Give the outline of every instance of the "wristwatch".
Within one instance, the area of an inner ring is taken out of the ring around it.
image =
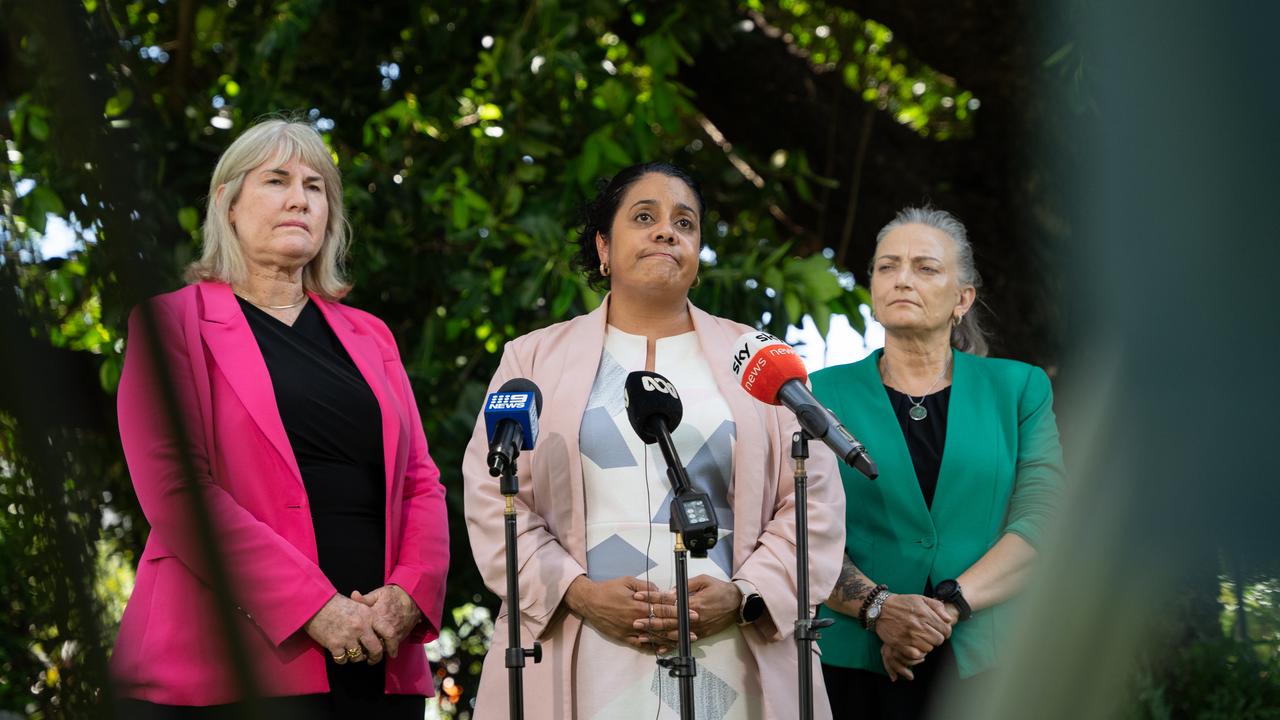
[[[934,589],[934,597],[944,603],[951,603],[958,609],[960,621],[968,620],[972,615],[971,607],[963,596],[961,587],[955,579],[949,579],[939,582]]]
[[[895,594],[886,590],[879,593],[875,598],[867,612],[866,617],[866,629],[874,633],[877,620],[881,614],[884,603]]]
[[[766,610],[766,606],[762,597],[750,583],[734,580],[734,584],[738,587],[742,595],[742,600],[739,608],[738,619],[738,624],[744,625],[753,623],[761,618]]]

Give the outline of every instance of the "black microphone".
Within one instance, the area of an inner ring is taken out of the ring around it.
[[[677,428],[683,416],[683,407],[677,391],[671,382],[659,374],[645,371],[636,371],[629,374],[624,385],[624,398],[629,422],[636,433],[645,444],[658,444],[666,462],[668,479],[674,489],[670,515],[672,530],[681,533],[685,545],[695,557],[705,557],[708,550],[714,547],[718,539],[718,523],[709,495],[693,489],[671,438],[671,432]]]
[[[484,415],[490,447],[487,459],[490,474],[496,477],[509,468],[513,468],[521,450],[534,448],[538,432],[538,420],[542,407],[542,395],[536,384],[525,378],[515,378],[504,383],[498,391],[489,395],[486,400]]]

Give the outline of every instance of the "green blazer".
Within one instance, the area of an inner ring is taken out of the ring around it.
[[[955,351],[946,435],[937,488],[931,509],[925,505],[901,428],[882,383],[878,363],[882,350],[861,361],[818,371],[812,377],[813,392],[867,448],[879,467],[880,477],[873,482],[842,464],[840,469],[846,496],[846,553],[871,580],[899,593],[923,593],[928,577],[935,583],[956,577],[973,564],[1006,533],[1017,533],[1035,547],[1058,504],[1065,477],[1049,379],[1040,368],[1016,361],[984,358]],[[1011,619],[1008,603],[979,611],[955,627],[951,640],[961,677],[969,677],[995,664]],[[861,628],[856,619],[822,606],[819,614],[836,620],[819,641],[824,664],[883,672],[879,637]]]

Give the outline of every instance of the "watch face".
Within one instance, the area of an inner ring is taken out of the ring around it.
[[[940,600],[946,602],[953,598],[958,589],[958,583],[953,580],[944,580],[935,587],[935,597]]]
[[[878,618],[881,613],[882,607],[880,604],[873,604],[871,608],[868,610],[867,615],[868,620],[873,620]]]
[[[765,605],[762,597],[757,594],[753,594],[745,600],[741,613],[743,622],[751,623],[757,620],[762,616],[765,609]]]

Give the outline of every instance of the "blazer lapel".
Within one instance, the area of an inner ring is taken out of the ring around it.
[[[312,293],[308,293],[341,343],[374,394],[380,409],[384,454],[384,470],[386,481],[388,504],[392,501],[394,482],[399,471],[397,461],[402,427],[407,427],[407,418],[401,417],[401,408],[396,402],[388,384],[384,362],[386,358],[376,342],[371,336],[360,331],[342,312],[337,304],[324,301]]]
[[[540,432],[559,434],[564,438],[572,482],[568,483],[568,502],[564,507],[558,527],[569,527],[570,531],[560,536],[561,541],[578,562],[586,567],[585,492],[579,445],[580,427],[603,351],[609,298],[607,294],[598,308],[574,322],[563,342],[549,359],[561,366],[544,370],[536,367],[529,370],[536,377],[558,377],[553,389],[544,387],[544,404],[555,407],[556,426],[543,428]]]
[[[975,387],[982,379],[973,366],[973,356],[954,350],[952,390],[948,406],[947,428],[937,487],[932,507],[932,515],[937,520],[959,517],[974,516],[973,508],[984,508],[991,497],[979,497],[974,492],[974,469],[996,467],[988,453],[994,446],[988,418],[996,416],[994,409],[989,407],[991,398],[996,395]]]
[[[214,361],[257,426],[279,453],[300,485],[302,480],[295,456],[282,423],[269,373],[255,337],[229,285],[206,281],[199,284],[201,302],[200,332]]]
[[[884,351],[878,350],[865,360],[854,365],[856,381],[860,387],[854,397],[866,397],[872,401],[854,408],[859,416],[840,418],[850,427],[857,427],[860,432],[855,433],[864,443],[879,466],[880,478],[874,481],[875,488],[887,498],[884,507],[885,513],[897,511],[898,516],[885,517],[884,521],[893,528],[912,527],[923,533],[932,533],[933,522],[924,500],[899,420],[893,410],[879,370],[879,359]]]

